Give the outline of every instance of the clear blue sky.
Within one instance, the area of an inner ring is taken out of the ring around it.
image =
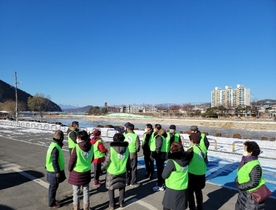
[[[211,102],[211,91],[216,87],[230,86],[234,89],[238,83],[250,89],[253,100],[270,99],[276,99],[276,0],[230,0],[183,0],[179,1],[157,0],[93,1],[49,0],[45,1],[27,0],[0,0],[0,79],[10,84],[14,84],[14,72],[17,71],[18,81],[23,82],[17,87],[33,95],[37,93],[49,96],[51,100],[58,104],[76,105],[80,106],[91,105],[103,106],[105,100],[110,105],[133,104],[149,104],[172,103],[177,104]]]

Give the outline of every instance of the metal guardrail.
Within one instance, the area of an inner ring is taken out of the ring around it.
[[[232,144],[232,152],[235,153],[235,145],[238,144],[242,144],[243,146],[244,141],[234,141]]]
[[[47,123],[33,123],[22,121],[18,121],[16,124],[16,121],[0,120],[0,124],[10,125],[10,126],[27,128],[31,128],[43,130],[47,130],[52,131],[58,129],[62,130],[63,132],[67,132],[68,127],[54,124],[55,125],[51,125]],[[227,151],[222,151],[218,150],[218,143],[216,139],[214,138],[208,138],[210,145],[214,145],[214,149],[208,149],[211,151],[234,154],[241,154],[236,152],[236,146],[239,145],[243,145],[244,141],[239,140],[235,141],[232,142],[231,146],[232,150],[231,152]],[[110,135],[114,134],[119,132],[118,131],[112,128],[108,129],[104,128],[105,129],[97,128],[102,130],[102,136],[105,137],[110,138],[114,137]],[[180,135],[181,140],[184,147],[189,144],[189,139],[186,138],[182,135]],[[144,131],[142,135],[141,133],[138,134],[142,144],[142,138],[144,133]],[[267,158],[272,159],[276,159],[276,158],[270,157],[264,157]],[[269,148],[273,151],[275,149]],[[85,130],[88,131],[88,129]],[[263,157],[265,156],[260,156]]]

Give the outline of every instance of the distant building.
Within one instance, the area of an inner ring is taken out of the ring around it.
[[[236,88],[237,89],[233,89],[229,86],[225,86],[225,90],[221,90],[221,88],[216,87],[215,90],[211,91],[211,107],[216,107],[220,106],[229,107],[236,107],[240,105],[243,106],[249,106],[251,105],[250,94],[250,89],[248,88],[243,87],[243,86],[238,84]]]
[[[120,112],[123,113],[157,113],[157,108],[154,106],[135,106],[129,105],[125,105],[120,107]]]

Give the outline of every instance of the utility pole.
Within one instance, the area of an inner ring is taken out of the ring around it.
[[[17,80],[17,74],[15,71],[15,96],[16,104],[15,109],[16,117],[15,115],[16,119],[16,126],[18,122],[18,104],[17,89],[17,85],[21,83],[18,83]]]

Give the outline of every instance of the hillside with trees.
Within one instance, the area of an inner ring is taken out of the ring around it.
[[[58,112],[62,111],[60,107],[49,99],[44,97],[43,94],[37,94],[33,96],[20,89],[17,89],[18,107],[18,111],[49,111]],[[16,102],[15,95],[15,87],[10,85],[4,81],[0,80],[0,110],[10,111],[13,115],[15,111]]]

